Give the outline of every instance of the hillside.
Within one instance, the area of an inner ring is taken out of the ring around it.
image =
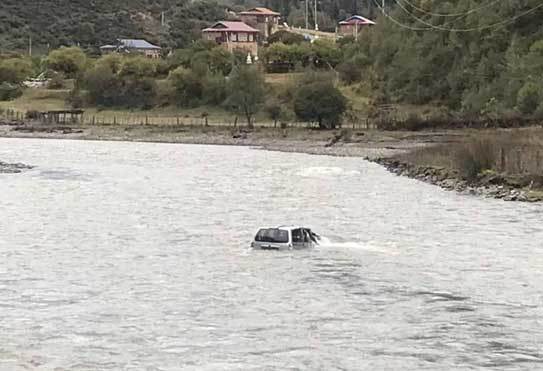
[[[33,1],[3,0],[0,9],[0,51],[27,50],[29,37],[32,36],[34,50],[40,51],[64,45],[80,45],[84,47],[94,48],[105,43],[109,43],[118,37],[135,38],[144,37],[153,42],[179,47],[197,36],[195,33],[202,25],[221,17],[224,13],[224,8],[212,2],[187,3],[180,1],[158,0],[37,0]],[[164,10],[167,23],[161,26],[161,15]]]
[[[305,25],[304,4],[301,0],[208,0],[201,1],[177,0],[34,0],[30,1],[14,0],[3,0],[0,9],[0,51],[26,50],[31,35],[35,51],[43,51],[65,45],[79,45],[92,48],[111,42],[117,37],[130,38],[145,37],[151,41],[175,48],[185,47],[192,40],[198,37],[200,29],[219,19],[224,18],[226,9],[239,10],[257,5],[269,7],[282,13],[285,19],[297,26]],[[319,22],[323,30],[333,31],[337,21],[357,12],[372,16],[376,15],[377,9],[372,0],[320,0],[319,5]],[[311,13],[308,21],[314,22]],[[163,11],[165,23],[161,23]]]

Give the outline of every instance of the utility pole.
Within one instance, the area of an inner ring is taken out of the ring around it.
[[[28,54],[31,58],[32,54],[32,36],[30,33],[29,37],[28,50]]]
[[[309,29],[309,20],[308,16],[309,8],[309,0],[305,0],[305,28],[308,29]]]
[[[381,8],[384,16],[385,14],[386,16],[385,7],[385,0],[382,0],[382,4]]]
[[[165,25],[165,13],[163,10],[161,13],[161,26],[164,27]]]
[[[318,25],[317,12],[317,8],[318,0],[314,0],[315,4],[314,3],[315,7],[314,14],[315,30],[318,31]]]

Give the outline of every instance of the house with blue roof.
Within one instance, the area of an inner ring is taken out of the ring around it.
[[[107,45],[100,47],[102,54],[106,54],[115,52],[120,53],[137,53],[142,54],[150,58],[159,58],[162,49],[158,46],[152,44],[145,40],[141,39],[118,39],[115,44]]]

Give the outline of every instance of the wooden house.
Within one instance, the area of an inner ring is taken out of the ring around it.
[[[241,51],[249,54],[252,56],[256,56],[258,52],[259,30],[256,29],[240,21],[219,21],[212,26],[203,30],[202,31],[204,39],[214,41],[218,44],[224,47],[230,52],[237,51]]]
[[[260,31],[262,38],[265,40],[273,33],[277,30],[279,25],[280,13],[275,12],[267,8],[260,7],[256,7],[239,13],[239,17],[243,22]]]
[[[150,58],[159,58],[161,54],[161,47],[154,45],[150,43],[145,40],[139,39],[118,39],[116,43],[112,45],[105,45],[100,48],[102,54],[106,54],[114,52],[123,53],[137,53],[142,54]]]
[[[358,15],[355,15],[350,17],[343,21],[339,22],[338,31],[339,36],[353,36],[356,40],[361,29],[377,24],[374,21]]]

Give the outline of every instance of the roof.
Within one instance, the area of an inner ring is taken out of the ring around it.
[[[160,47],[152,44],[142,39],[118,39],[119,42],[123,47],[131,49],[153,49],[157,50],[161,49]]]
[[[377,24],[373,21],[364,17],[358,15],[354,15],[343,21],[339,22],[340,25],[347,25],[352,24],[352,25],[356,24],[363,25],[373,25]]]
[[[291,230],[303,228],[306,229],[311,229],[306,227],[297,225],[281,225],[275,228],[276,229],[287,230]]]
[[[259,31],[244,23],[240,21],[221,21],[216,23],[212,26],[203,30],[203,32],[239,32],[258,33]]]
[[[280,16],[280,13],[274,11],[270,9],[262,7],[255,7],[242,12],[240,12],[240,14],[245,15],[265,15],[276,16]]]

